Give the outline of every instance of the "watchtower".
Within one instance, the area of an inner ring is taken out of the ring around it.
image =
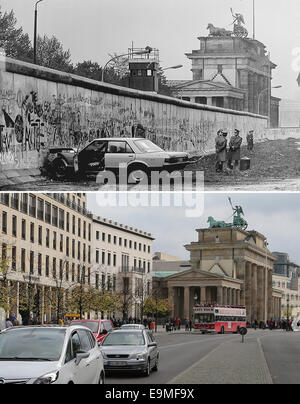
[[[148,53],[143,52],[145,49],[133,48],[128,48],[128,54],[130,75],[129,80],[129,87],[134,89],[151,92],[158,92],[158,81],[159,59],[159,52],[157,49],[153,49]]]

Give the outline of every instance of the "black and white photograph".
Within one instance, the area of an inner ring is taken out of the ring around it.
[[[300,0],[17,0],[0,0],[0,385],[57,384],[101,385],[97,398],[133,402],[147,400],[203,399],[204,385],[300,385],[300,254],[299,250],[300,194]]]

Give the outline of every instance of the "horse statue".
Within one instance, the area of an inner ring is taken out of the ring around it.
[[[228,224],[223,221],[216,221],[213,217],[209,217],[207,222],[210,224],[210,228],[228,228],[232,227],[232,224]]]
[[[231,37],[233,33],[232,31],[229,31],[224,28],[220,28],[216,27],[212,24],[210,23],[207,28],[208,29],[210,33],[209,34],[210,37]]]

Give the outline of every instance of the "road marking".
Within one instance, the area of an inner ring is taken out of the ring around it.
[[[159,349],[170,348],[176,347],[184,345],[197,343],[197,344],[205,342],[213,342],[218,341],[222,338],[221,336],[218,338],[204,339],[193,341],[184,342],[182,343],[169,345],[159,346]],[[230,340],[226,340],[226,342],[233,340],[232,336]]]

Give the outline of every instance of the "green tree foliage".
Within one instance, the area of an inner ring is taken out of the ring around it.
[[[73,66],[71,62],[71,54],[69,50],[64,50],[63,46],[55,36],[49,38],[45,35],[43,38],[39,36],[37,40],[37,63],[42,66],[49,68],[67,72],[73,72]]]
[[[25,61],[31,61],[33,56],[33,52],[31,43],[29,37],[29,35],[24,33],[22,28],[16,28],[17,22],[13,10],[3,13],[0,6],[0,49],[2,48],[5,52],[6,56],[14,58]]]
[[[155,296],[149,296],[144,302],[144,312],[146,315],[155,317],[156,319],[160,317],[164,317],[170,314],[172,308],[169,301],[166,299],[159,298]]]
[[[101,66],[98,63],[90,61],[85,61],[81,62],[76,65],[74,70],[74,74],[85,77],[91,79],[101,81],[102,70]]]

